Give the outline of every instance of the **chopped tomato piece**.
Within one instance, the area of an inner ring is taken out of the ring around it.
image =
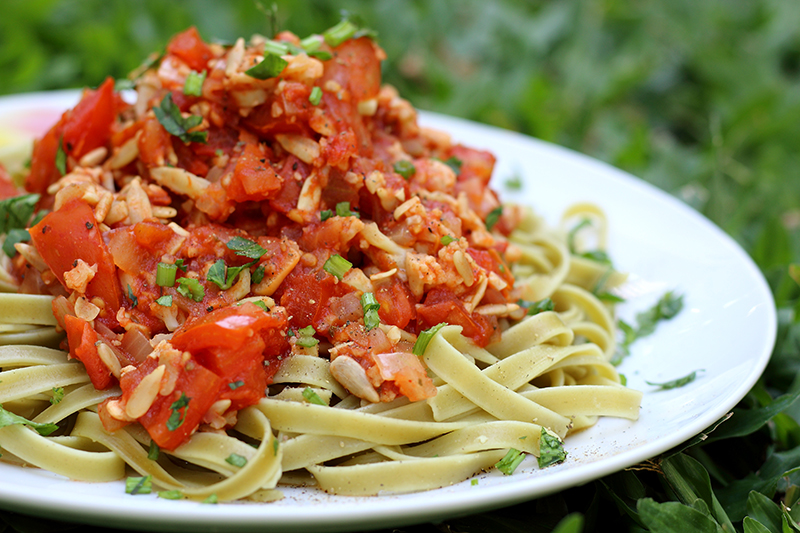
[[[31,239],[47,265],[64,287],[68,288],[64,274],[75,267],[79,258],[91,267],[96,266],[97,270],[86,288],[86,296],[90,299],[98,296],[105,304],[100,316],[112,324],[116,324],[115,316],[122,303],[122,294],[112,257],[99,231],[92,209],[80,199],[73,199],[57,210],[46,215],[40,222],[30,229]]]
[[[92,383],[96,389],[103,390],[109,387],[114,380],[109,369],[102,361],[99,356],[96,344],[98,340],[97,334],[86,320],[72,315],[65,315],[64,320],[71,356],[81,361],[85,367]]]
[[[193,26],[188,29],[174,36],[167,46],[167,51],[181,59],[192,69],[199,72],[207,69],[207,63],[213,56],[212,52],[200,36],[196,28]]]
[[[403,282],[393,276],[390,281],[379,284],[375,292],[375,296],[380,306],[378,313],[382,323],[397,326],[403,330],[410,321],[416,318],[416,310],[413,303],[414,299],[410,291]]]
[[[243,152],[236,163],[230,183],[227,187],[228,198],[237,202],[252,201],[259,201],[274,197],[281,188],[283,180],[275,171],[271,165],[266,152],[260,145],[252,144],[247,144]]]
[[[418,319],[422,328],[429,328],[440,323],[463,326],[462,334],[470,338],[479,346],[486,346],[497,331],[497,326],[489,317],[476,313],[469,313],[462,302],[449,290],[436,287],[429,292],[423,304],[417,306]]]
[[[173,392],[165,396],[159,394],[147,412],[138,420],[161,449],[172,450],[184,442],[189,436],[195,432],[209,408],[216,401],[225,381],[190,358],[180,371]],[[147,362],[133,371],[139,374],[137,383],[153,369],[155,365],[149,366]],[[122,382],[123,391],[128,389]],[[123,376],[124,382],[128,376]]]
[[[78,160],[87,153],[99,147],[106,145],[109,140],[116,115],[116,103],[113,78],[109,77],[100,86],[97,90],[87,90],[78,105],[66,114],[67,118],[64,123],[63,134],[63,143],[66,154]]]

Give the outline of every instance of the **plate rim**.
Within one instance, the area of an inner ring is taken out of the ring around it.
[[[447,517],[463,516],[536,498],[599,478],[668,450],[706,429],[743,398],[759,378],[769,362],[777,334],[777,316],[773,295],[762,274],[752,259],[733,238],[701,214],[663,190],[609,164],[573,150],[519,133],[459,118],[420,110],[420,121],[424,126],[432,123],[442,130],[442,124],[468,128],[516,143],[527,143],[588,168],[598,169],[604,176],[622,183],[673,209],[716,234],[717,240],[738,257],[759,285],[758,290],[761,296],[766,296],[766,338],[760,354],[753,358],[753,370],[734,392],[728,395],[728,403],[735,398],[731,406],[717,406],[689,423],[692,433],[687,437],[657,440],[595,462],[564,470],[562,475],[550,480],[545,491],[537,490],[536,483],[526,487],[514,482],[512,494],[505,485],[488,486],[466,498],[462,504],[443,513],[441,509],[418,510],[414,501],[396,498],[399,503],[392,510],[381,509],[379,514],[367,510],[353,520],[351,505],[327,504],[325,513],[305,513],[302,524],[297,524],[298,516],[291,514],[291,506],[277,506],[289,510],[283,519],[293,523],[280,522],[266,524],[258,520],[275,520],[266,514],[249,510],[269,504],[226,504],[219,506],[201,506],[186,502],[169,502],[188,506],[175,516],[175,511],[165,505],[155,505],[144,517],[138,503],[133,506],[127,503],[114,510],[121,526],[142,529],[168,529],[213,528],[223,525],[241,531],[291,527],[295,531],[327,531],[407,525]],[[35,503],[35,489],[19,491],[13,485],[0,480],[0,508],[15,511],[33,513],[41,510],[43,505],[66,519],[98,525],[108,525],[108,512],[68,497],[58,502]],[[9,106],[23,106],[46,101],[54,107],[78,98],[80,90],[70,89],[0,96],[0,114]],[[218,510],[236,508],[240,513],[233,516]],[[384,502],[395,497],[389,495],[379,497]],[[351,499],[372,501],[376,497]],[[590,477],[583,474],[585,470],[591,471]],[[136,520],[130,525],[124,520]]]

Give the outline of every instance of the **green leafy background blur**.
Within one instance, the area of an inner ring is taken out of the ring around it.
[[[416,106],[516,130],[597,157],[654,184],[691,205],[732,235],[752,256],[772,286],[780,316],[778,342],[767,372],[739,406],[733,419],[721,425],[708,440],[590,484],[515,506],[462,519],[403,528],[407,532],[590,531],[798,531],[800,478],[793,470],[800,466],[800,333],[797,318],[798,286],[789,274],[800,249],[800,5],[796,0],[562,0],[555,2],[500,0],[382,0],[378,2],[297,0],[277,2],[279,26],[303,36],[329,28],[339,20],[341,8],[359,15],[375,31],[388,55],[383,76]],[[271,32],[265,9],[253,0],[3,0],[0,16],[0,94],[98,85],[108,74],[121,79],[150,53],[164,47],[170,35],[195,24],[206,39],[233,40],[236,36]],[[56,531],[87,527],[37,521],[11,512],[0,512],[0,531]]]

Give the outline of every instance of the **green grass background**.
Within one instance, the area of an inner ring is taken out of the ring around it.
[[[375,30],[388,55],[383,76],[416,106],[515,130],[586,153],[632,173],[687,202],[728,232],[751,254],[771,284],[780,313],[779,340],[767,372],[738,408],[756,427],[711,444],[696,445],[650,470],[628,471],[560,494],[471,518],[405,528],[408,532],[550,531],[560,523],[560,532],[613,528],[620,531],[798,531],[793,513],[779,508],[780,502],[795,503],[800,479],[784,473],[800,466],[800,404],[794,402],[800,392],[800,337],[796,319],[797,285],[788,274],[800,251],[800,2],[793,0],[562,0],[554,2],[501,0],[420,1],[386,0],[377,2],[296,0],[276,2],[279,26],[304,36],[336,24],[342,8],[358,14]],[[194,24],[206,39],[233,40],[236,36],[271,32],[264,8],[252,0],[4,0],[0,9],[0,94],[97,85],[107,76],[123,77],[151,52],[163,48],[170,35]],[[0,512],[0,533],[7,531],[55,531],[69,525],[32,523],[18,515]]]

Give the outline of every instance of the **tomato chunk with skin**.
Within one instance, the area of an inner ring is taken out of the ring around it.
[[[490,318],[477,313],[469,313],[462,302],[449,290],[441,288],[435,288],[429,292],[423,305],[417,306],[418,320],[423,329],[432,327],[440,323],[463,326],[462,334],[472,339],[477,345],[482,347],[487,345],[497,330],[496,324],[492,322]]]
[[[98,338],[97,334],[86,320],[72,315],[65,315],[64,322],[71,356],[81,361],[85,367],[92,383],[96,389],[101,390],[107,389],[115,380],[107,366],[103,363],[98,353],[97,344]]]
[[[97,270],[86,289],[87,298],[99,297],[105,304],[100,317],[115,322],[115,316],[121,305],[122,295],[113,259],[99,231],[92,209],[80,199],[73,199],[56,211],[49,213],[37,224],[30,229],[31,239],[34,245],[46,263],[64,287],[69,289],[64,275],[76,266],[78,259],[82,260],[89,266],[96,265]]]
[[[178,34],[171,40],[167,46],[167,51],[184,61],[189,67],[198,72],[206,70],[208,61],[214,56],[210,49],[200,36],[196,28],[193,26],[188,29]]]
[[[166,395],[159,394],[147,412],[137,420],[148,432],[161,449],[172,450],[181,444],[196,431],[210,407],[216,401],[225,382],[215,374],[190,358],[180,371],[173,391]],[[139,380],[149,373],[148,365],[142,365],[137,370],[144,370]],[[154,369],[155,361],[151,360]],[[123,382],[123,390],[127,389]]]
[[[77,160],[92,150],[105,145],[109,142],[116,117],[117,99],[114,93],[114,79],[109,77],[97,90],[87,90],[76,107],[64,113],[58,123],[54,126],[35,144],[31,161],[31,170],[26,179],[26,189],[32,192],[44,193],[49,185],[59,179],[60,175],[55,163],[57,153],[60,145],[65,154]]]

